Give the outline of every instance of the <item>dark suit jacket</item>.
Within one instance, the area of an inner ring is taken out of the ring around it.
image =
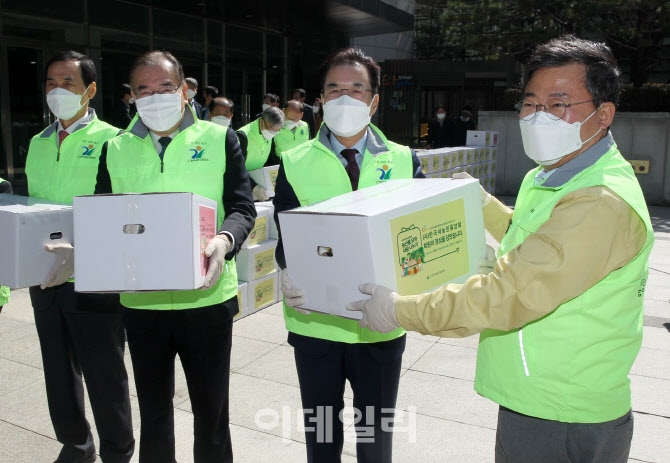
[[[111,113],[109,118],[106,118],[108,123],[117,128],[124,129],[131,123],[132,117],[130,109],[130,105],[126,103],[123,99],[118,98],[114,102]]]
[[[274,210],[274,219],[277,225],[278,233],[278,241],[275,253],[275,256],[280,268],[282,269],[286,268],[286,265],[281,232],[278,216],[280,212],[300,207],[300,203],[291,185],[288,181],[284,169],[283,164],[280,160],[280,165],[275,187],[275,195],[273,200]],[[411,151],[414,174],[413,178],[426,178],[421,169],[421,163],[413,149]]]
[[[462,121],[462,120],[459,116],[453,120],[452,138],[451,140],[452,144],[447,146],[463,146],[466,144],[467,130],[475,130],[476,126],[473,120],[471,119],[466,122]]]
[[[455,126],[453,120],[445,118],[441,125],[437,120],[430,121],[428,128],[427,142],[430,147],[435,148],[439,148],[453,146],[461,146],[453,142],[454,132],[454,128]]]
[[[244,165],[244,159],[236,135],[232,130],[227,130],[225,146],[226,168],[223,178],[224,187],[223,194],[223,201],[225,216],[219,232],[225,231],[231,233],[235,242],[232,250],[225,256],[228,261],[237,254],[240,248],[255,224],[256,212],[250,186],[248,174]],[[107,143],[104,143],[100,156],[95,194],[112,193],[111,181],[106,161],[107,153]]]
[[[204,116],[204,107],[194,99],[192,101],[192,106],[196,114],[197,118],[202,120]]]
[[[317,132],[315,124],[314,112],[312,106],[305,103],[303,103],[304,108],[302,120],[306,122],[309,128],[310,138],[311,139],[315,137]]]

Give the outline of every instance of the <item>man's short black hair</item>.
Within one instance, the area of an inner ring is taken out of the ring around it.
[[[462,107],[462,111],[467,111],[472,112],[473,110],[472,106],[470,105],[465,105]]]
[[[208,107],[211,113],[216,106],[220,106],[227,107],[234,115],[234,105],[233,101],[227,98],[223,97],[214,97],[211,101]]]
[[[177,86],[181,86],[185,82],[183,69],[180,63],[171,53],[166,51],[154,50],[145,53],[139,56],[135,61],[129,72],[129,79],[132,86],[133,80],[133,75],[137,68],[143,66],[156,66],[162,61],[168,62],[172,67],[175,81]]]
[[[443,109],[445,112],[445,113],[447,112],[446,109],[445,105],[440,104],[440,105],[437,106],[435,110],[435,112],[436,114],[439,109]]]
[[[185,83],[193,85],[196,89],[199,87],[198,82],[195,78],[191,77],[187,77],[186,79],[185,77]]]
[[[596,107],[606,102],[617,104],[623,85],[621,73],[616,60],[610,48],[604,43],[581,39],[573,35],[565,35],[554,39],[546,43],[538,46],[533,52],[522,69],[522,90],[526,87],[534,72],[542,68],[559,67],[574,63],[584,65],[586,70],[585,87],[592,96]]]
[[[293,90],[293,96],[295,93],[299,93],[300,94],[300,98],[306,98],[306,92],[304,89],[300,88],[297,88]]]
[[[88,87],[91,83],[96,81],[97,75],[95,66],[92,60],[87,56],[72,50],[67,51],[58,51],[52,56],[46,64],[45,71],[45,82],[46,80],[46,76],[49,68],[53,63],[63,61],[72,61],[80,63],[81,75],[84,84]]]
[[[270,100],[271,103],[279,103],[279,99],[280,100],[278,95],[271,93],[266,93],[263,98],[265,100],[266,98]]]
[[[204,90],[204,94],[213,97],[211,98],[215,98],[219,96],[218,95],[219,92],[217,88],[213,86],[206,86]]]
[[[323,63],[321,67],[321,76],[322,74],[321,88],[325,87],[325,78],[330,69],[336,66],[343,65],[352,65],[359,64],[363,66],[367,69],[373,95],[378,93],[380,85],[380,77],[381,71],[380,67],[373,58],[367,55],[359,48],[346,48],[338,50],[329,56]]]
[[[131,93],[131,88],[129,84],[125,83],[121,85],[121,87],[119,95],[122,98],[126,96],[124,95],[130,95]]]

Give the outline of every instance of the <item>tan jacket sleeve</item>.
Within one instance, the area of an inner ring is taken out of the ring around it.
[[[553,311],[561,304],[580,295],[610,273],[626,264],[643,248],[646,235],[645,225],[629,205],[606,187],[592,187],[579,190],[563,197],[555,207],[550,217],[538,230],[527,237],[522,244],[497,260],[494,272],[487,275],[474,275],[461,285],[448,284],[430,293],[414,296],[399,296],[396,301],[396,314],[399,322],[405,329],[446,337],[466,337],[490,328],[506,331],[520,327]]]
[[[500,243],[508,228],[513,215],[513,210],[505,205],[499,200],[493,196],[491,196],[488,204],[483,208],[484,220],[484,224],[487,231]]]

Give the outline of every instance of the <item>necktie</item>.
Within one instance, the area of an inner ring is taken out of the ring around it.
[[[340,154],[349,162],[345,168],[345,169],[350,179],[353,191],[357,190],[358,186],[359,179],[360,173],[360,169],[356,161],[356,155],[358,152],[358,150],[351,148],[342,150]]]
[[[65,130],[61,130],[59,133],[59,147],[63,142],[64,140],[69,134],[70,133]]]
[[[160,151],[159,156],[162,163],[164,155],[168,145],[169,145],[172,140],[172,138],[168,137],[160,137],[158,141],[161,146],[162,146],[162,150]]]

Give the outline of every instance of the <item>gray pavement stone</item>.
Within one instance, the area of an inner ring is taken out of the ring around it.
[[[0,462],[4,463],[35,462],[51,462],[56,458],[62,446],[54,439],[22,428],[7,422],[0,421]]]
[[[667,395],[670,390],[670,381],[665,379],[653,378],[631,374],[629,377],[631,381],[632,401],[634,411],[663,416],[670,419],[670,402],[667,398]]]
[[[283,318],[264,313],[264,311],[260,311],[235,322],[233,326],[233,335],[240,336],[280,345],[286,342],[287,334]]]
[[[264,356],[278,347],[277,344],[258,340],[240,336],[233,335],[232,340],[231,358],[230,365],[231,371],[236,371]]]
[[[287,346],[275,346],[276,348],[254,361],[237,370],[237,373],[257,378],[284,384],[294,387],[299,387],[299,383],[294,358],[293,347]]]
[[[670,301],[653,300],[645,298],[644,303],[644,315],[654,316],[662,318],[670,318]],[[668,284],[670,284],[670,277],[668,280]]]
[[[476,362],[477,350],[469,347],[456,346],[448,344],[436,343],[430,349],[423,357],[412,366],[411,370],[417,371],[472,381],[474,382]]]
[[[634,435],[631,448],[630,457],[647,462],[658,463],[667,463],[670,459],[670,426],[670,419],[646,414],[634,413]]]
[[[643,338],[642,347],[660,350],[670,351],[670,332],[668,328],[662,327],[657,327],[643,326]]]
[[[13,392],[33,383],[43,380],[43,372],[41,369],[12,361],[0,358],[0,389],[0,396]]]
[[[648,299],[660,301],[670,301],[670,275],[665,273],[650,269],[648,279],[645,290],[645,299]]]
[[[667,351],[655,349],[649,349],[642,347],[630,372],[632,374],[661,379],[670,380],[670,356]]]
[[[464,338],[439,338],[438,343],[444,344],[448,344],[456,346],[473,348],[476,349],[478,348],[479,340],[479,334],[478,334]]]

